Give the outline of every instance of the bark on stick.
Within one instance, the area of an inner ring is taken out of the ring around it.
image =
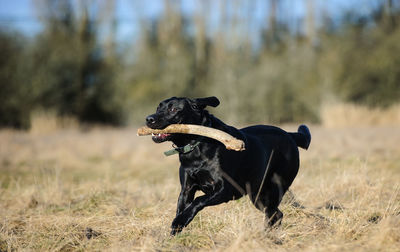
[[[142,136],[154,134],[169,134],[173,133],[188,134],[198,135],[211,138],[216,140],[224,144],[226,148],[230,150],[241,151],[245,150],[245,145],[243,141],[236,138],[227,133],[220,130],[208,127],[198,125],[184,124],[172,124],[163,129],[152,129],[146,126],[142,127],[137,130],[137,135]]]

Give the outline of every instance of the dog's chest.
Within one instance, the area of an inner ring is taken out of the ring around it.
[[[180,155],[180,159],[181,165],[184,169],[187,174],[195,184],[197,184],[200,188],[205,193],[214,191],[218,183],[217,182],[221,180],[220,176],[218,172],[219,163],[219,159],[217,154],[217,150],[208,150],[213,153],[207,153],[203,147],[202,151],[195,150],[188,155]]]
[[[206,193],[214,191],[218,180],[219,176],[218,177],[217,167],[215,167],[215,163],[210,160],[195,160],[186,160],[187,162],[181,160],[181,164],[187,174],[190,178],[193,183],[198,185],[201,190]]]
[[[216,185],[217,179],[213,173],[212,171],[201,169],[193,168],[191,169],[186,169],[186,172],[193,182],[199,186],[202,191],[206,193],[214,191]]]

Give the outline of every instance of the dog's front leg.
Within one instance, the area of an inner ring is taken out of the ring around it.
[[[176,215],[177,216],[184,211],[185,208],[193,201],[196,190],[197,192],[197,187],[190,178],[185,171],[180,175],[181,177],[181,191],[178,199]]]
[[[177,215],[173,221],[171,226],[172,230],[171,231],[171,235],[175,235],[177,233],[181,232],[183,228],[189,224],[193,219],[197,213],[205,207],[219,204],[226,201],[224,196],[226,192],[226,190],[222,184],[223,184],[222,180],[216,187],[216,191],[212,194],[208,194],[198,197],[181,212]]]

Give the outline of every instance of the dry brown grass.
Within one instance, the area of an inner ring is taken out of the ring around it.
[[[61,129],[68,129],[77,128],[80,126],[78,121],[75,117],[62,116],[64,117],[57,116],[55,112],[45,111],[36,111],[31,117],[31,122],[30,133],[37,135],[44,135],[55,132]]]
[[[211,251],[293,251],[398,251],[400,247],[400,166],[400,131],[399,127],[323,128],[315,126],[310,128],[314,137],[309,151],[301,151],[302,162],[299,174],[291,189],[296,197],[307,209],[294,208],[288,200],[280,206],[285,216],[281,227],[268,232],[264,231],[263,222],[264,216],[252,206],[247,198],[204,209],[180,235],[173,237],[169,236],[169,227],[175,212],[176,200],[179,192],[177,156],[165,158],[161,152],[170,148],[169,144],[156,145],[147,137],[136,137],[135,129],[97,129],[86,131],[75,129],[64,129],[52,130],[45,134],[24,133],[11,131],[0,131],[0,251],[10,250],[61,251],[87,250],[134,251],[187,251],[192,250]],[[289,126],[284,129],[296,129]]]
[[[353,126],[357,127],[370,126],[400,126],[400,104],[394,105],[388,108],[369,108],[365,106],[350,104],[338,103],[340,104],[333,104],[324,106],[321,111],[321,119],[324,126],[329,127],[349,127]]]

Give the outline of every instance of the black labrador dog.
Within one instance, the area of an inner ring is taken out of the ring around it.
[[[299,126],[298,132],[289,133],[277,127],[264,125],[259,125],[238,129],[224,123],[205,110],[206,106],[216,107],[221,102],[215,97],[211,97],[195,99],[173,97],[160,103],[155,114],[149,115],[146,119],[147,126],[154,129],[162,129],[171,124],[190,124],[201,125],[218,129],[244,141],[246,150],[240,152],[227,150],[223,144],[213,139],[189,134],[158,134],[152,136],[153,142],[160,143],[166,141],[172,141],[175,147],[174,152],[178,153],[181,165],[179,171],[181,186],[181,191],[178,199],[176,216],[172,223],[172,236],[179,232],[192,221],[196,214],[205,207],[219,204],[242,197],[243,195],[248,194],[254,205],[266,214],[266,227],[280,224],[283,214],[278,208],[283,196],[297,175],[299,167],[299,154],[298,147],[307,149],[311,140],[311,135],[307,126],[303,125]],[[194,199],[195,194],[199,189],[205,194]]]

